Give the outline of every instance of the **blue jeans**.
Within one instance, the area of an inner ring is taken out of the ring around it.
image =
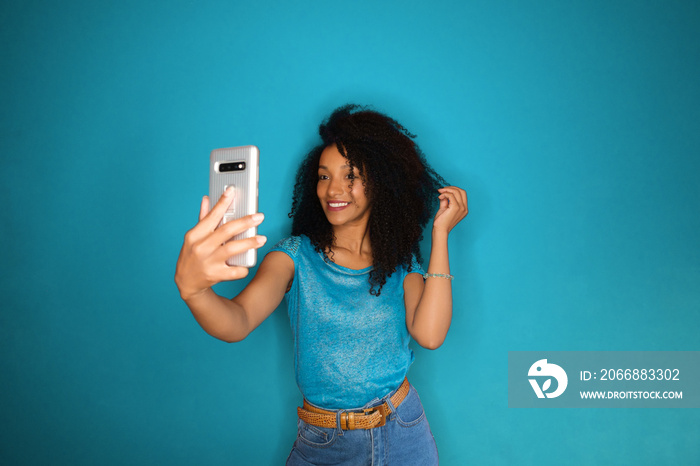
[[[418,395],[412,385],[408,394],[398,408],[394,408],[389,400],[391,394],[380,400],[374,400],[360,409],[373,407],[388,401],[391,411],[384,426],[371,429],[343,430],[339,428],[326,428],[314,426],[298,419],[298,435],[287,461],[287,465],[375,465],[403,466],[416,465],[425,466],[438,465],[438,455],[436,445]]]

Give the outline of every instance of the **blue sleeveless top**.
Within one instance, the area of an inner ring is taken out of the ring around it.
[[[405,322],[405,309],[403,283],[408,271],[402,266],[388,278],[378,297],[370,295],[369,273],[373,267],[355,270],[335,264],[316,251],[306,235],[281,240],[271,251],[283,251],[294,261],[294,276],[292,286],[287,293],[288,311],[294,339],[296,381],[304,397],[313,404],[328,409],[349,409],[363,406],[372,400],[382,398],[401,384],[414,358],[413,352],[408,346],[410,338]],[[411,273],[423,273],[422,267],[413,257]]]

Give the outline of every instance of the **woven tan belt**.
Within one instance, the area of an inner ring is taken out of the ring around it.
[[[392,412],[387,402],[380,405],[355,412],[342,412],[340,416],[340,426],[342,430],[369,429],[384,426],[386,422],[386,417]],[[298,406],[297,410],[299,418],[308,424],[320,427],[331,428],[336,428],[336,412],[326,410],[312,406],[304,399],[303,408]],[[409,391],[410,385],[405,378],[403,383],[390,398],[392,405],[396,408],[402,403]]]

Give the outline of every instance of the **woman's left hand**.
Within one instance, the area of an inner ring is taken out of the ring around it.
[[[465,218],[468,213],[467,196],[465,191],[459,187],[449,186],[439,189],[438,188],[440,203],[439,209],[434,218],[433,227],[433,232],[444,231],[448,234],[461,220]]]

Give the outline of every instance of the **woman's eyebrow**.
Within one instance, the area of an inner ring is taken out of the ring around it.
[[[323,165],[319,165],[318,169],[324,169],[328,170],[328,167]],[[350,168],[350,166],[346,164],[340,167],[341,169]]]

